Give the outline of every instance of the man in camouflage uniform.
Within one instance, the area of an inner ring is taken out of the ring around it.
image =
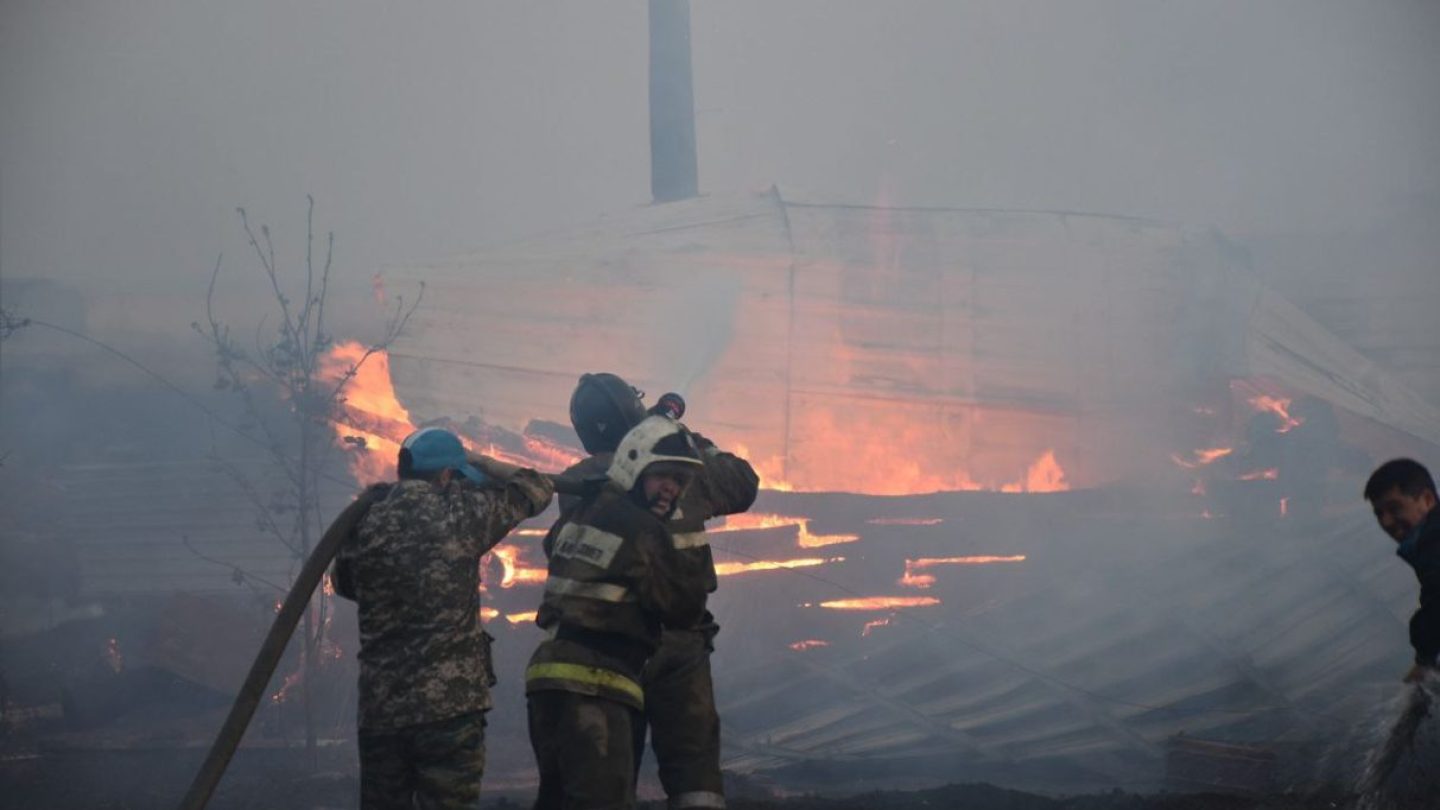
[[[337,594],[357,602],[360,634],[358,714],[362,809],[476,807],[485,760],[484,713],[491,707],[489,641],[479,621],[479,559],[522,520],[544,510],[552,497],[552,482],[531,470],[513,471],[482,457],[468,458],[454,433],[429,427],[407,437],[400,452],[399,479],[370,509],[338,554],[331,574]]]
[[[541,775],[535,810],[625,810],[634,806],[636,765],[643,750],[645,694],[640,683],[646,662],[660,643],[662,627],[694,628],[704,616],[705,571],[677,549],[666,524],[702,463],[683,429],[665,416],[650,416],[624,436],[609,470],[605,487],[568,508],[546,537],[549,571],[537,622],[549,635],[532,656],[526,675],[531,739]]]
[[[725,808],[720,761],[720,725],[715,703],[710,658],[718,625],[707,609],[692,626],[665,627],[660,646],[647,664],[642,677],[645,711],[661,780],[671,808]],[[703,435],[689,432],[703,465],[667,523],[675,548],[701,570],[707,595],[718,587],[711,550],[705,535],[705,522],[713,517],[744,512],[754,503],[760,479],[747,461],[720,449]],[[602,474],[610,465],[619,437],[646,415],[640,393],[616,375],[603,373],[582,375],[570,403],[571,420],[587,451],[593,454],[565,471],[565,477],[587,478]],[[568,509],[574,499],[561,497],[562,508]],[[655,408],[662,409],[666,397]]]

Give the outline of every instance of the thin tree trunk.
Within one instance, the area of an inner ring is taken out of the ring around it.
[[[318,768],[316,721],[313,703],[314,689],[317,667],[313,612],[314,602],[313,595],[304,612],[302,663],[302,697],[305,727],[306,759],[312,772]],[[310,485],[310,445],[312,430],[309,420],[302,414],[299,463],[298,488],[300,541],[302,558],[308,559],[310,555],[310,511],[313,494]]]

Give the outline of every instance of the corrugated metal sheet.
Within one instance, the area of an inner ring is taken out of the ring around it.
[[[261,512],[230,473],[209,461],[91,463],[59,469],[52,483],[56,502],[62,504],[47,529],[73,545],[80,565],[82,597],[93,598],[137,593],[156,594],[175,592],[234,594],[253,587],[258,592],[279,593],[271,584],[286,588],[299,565],[293,553],[256,523]],[[241,461],[231,465],[266,499],[282,484],[282,472],[260,461]],[[341,505],[347,495],[337,485],[324,502]],[[289,520],[290,515],[277,515],[276,520]]]
[[[1226,246],[1212,235],[1147,221],[1076,214],[934,209],[897,209],[796,203],[772,194],[743,199],[704,199],[643,209],[598,228],[386,272],[405,286],[423,280],[432,290],[393,352],[392,369],[401,397],[419,419],[475,413],[514,430],[536,417],[563,422],[570,389],[582,371],[613,370],[651,391],[680,388],[710,431],[814,489],[854,489],[833,438],[855,424],[884,425],[887,441],[862,445],[852,433],[844,462],[883,468],[901,457],[938,472],[929,489],[955,489],[965,475],[989,486],[1011,479],[1046,450],[1055,452],[1071,483],[1084,486],[1154,473],[1156,436],[1170,430],[1165,405],[1201,380],[1263,375],[1439,445],[1440,411],[1225,259]]]

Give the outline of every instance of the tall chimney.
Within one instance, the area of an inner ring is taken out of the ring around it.
[[[650,132],[652,171],[651,181],[653,202],[662,203],[698,196],[698,183],[690,41],[690,0],[649,0],[650,65],[649,70]]]

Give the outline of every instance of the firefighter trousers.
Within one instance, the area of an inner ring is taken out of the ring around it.
[[[610,699],[561,690],[532,691],[527,698],[530,737],[539,770],[540,784],[534,810],[632,810],[635,806],[635,774],[644,739],[643,716],[639,710]]]
[[[710,664],[710,634],[703,631],[677,631],[665,630],[660,646],[648,662],[643,675],[645,713],[658,766],[658,774],[672,810],[684,808],[725,808],[725,801],[720,766],[720,725],[715,703]]]

